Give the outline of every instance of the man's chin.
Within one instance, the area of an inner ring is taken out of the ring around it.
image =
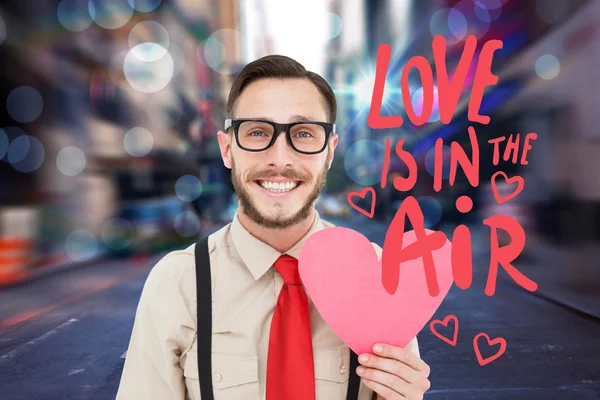
[[[275,210],[271,209],[260,209],[252,208],[246,212],[242,208],[242,211],[252,220],[259,225],[271,229],[286,229],[297,224],[307,216],[301,214],[307,213],[301,213],[302,209],[295,210],[282,210],[280,207]]]
[[[271,224],[277,224],[284,223],[293,219],[297,214],[301,210],[295,210],[295,212],[291,212],[287,210],[280,210],[275,212],[272,210],[259,210],[259,214],[262,220]]]

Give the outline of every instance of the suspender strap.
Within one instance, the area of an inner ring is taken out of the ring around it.
[[[197,242],[195,246],[196,278],[197,300],[197,350],[200,391],[202,400],[214,400],[213,394],[211,361],[212,347],[212,292],[210,260],[208,246],[208,236]]]
[[[359,365],[358,359],[358,355],[351,350],[350,353],[350,369],[349,373],[350,373],[346,400],[358,400],[358,397],[360,385],[360,377],[357,375],[356,370]]]
[[[214,400],[212,382],[212,367],[211,363],[212,347],[212,287],[210,261],[208,246],[208,236],[196,242],[195,251],[197,302],[197,350],[200,391],[202,400]],[[357,355],[351,351],[350,354],[350,375],[346,400],[358,400],[358,396],[360,384],[360,378],[356,373],[356,369],[359,365]]]

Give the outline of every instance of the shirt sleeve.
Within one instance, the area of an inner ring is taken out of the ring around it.
[[[182,333],[182,322],[187,316],[185,303],[178,292],[177,276],[182,274],[173,269],[173,255],[166,255],[151,271],[144,285],[136,313],[132,332],[126,356],[116,400],[159,399],[186,399],[185,379],[180,362],[181,353],[189,347]]]

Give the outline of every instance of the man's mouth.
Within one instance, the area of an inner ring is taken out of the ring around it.
[[[254,181],[264,189],[272,193],[278,194],[290,192],[297,188],[303,182],[299,181],[295,181],[291,180],[287,181],[276,181],[260,180]]]

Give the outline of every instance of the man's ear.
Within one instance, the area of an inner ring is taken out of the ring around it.
[[[337,147],[339,137],[338,137],[337,133],[330,138],[330,144],[328,147],[328,157],[327,155],[328,161],[328,170],[330,169],[334,158],[334,152],[336,147]]]
[[[218,131],[217,136],[219,146],[223,162],[226,167],[230,169],[232,168],[231,142],[232,136],[222,131]]]

